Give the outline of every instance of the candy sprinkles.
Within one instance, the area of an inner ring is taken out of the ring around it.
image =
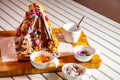
[[[90,56],[90,54],[88,54],[88,52],[84,50],[85,51],[79,51],[78,50],[77,55],[82,56]]]

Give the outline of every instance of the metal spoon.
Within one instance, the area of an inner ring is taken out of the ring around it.
[[[82,21],[83,20],[85,16],[84,15],[76,27],[71,28],[69,31],[75,31],[79,29],[80,27],[79,26]]]
[[[78,24],[76,29],[79,29],[79,26],[82,21],[83,20],[85,16],[84,15]]]

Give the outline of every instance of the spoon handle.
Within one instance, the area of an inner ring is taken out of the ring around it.
[[[80,23],[81,23],[85,16],[84,15],[78,24],[77,26],[78,28]]]

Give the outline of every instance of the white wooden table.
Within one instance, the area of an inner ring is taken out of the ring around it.
[[[53,27],[58,27],[62,26],[66,23],[71,22],[77,22],[77,24],[84,14],[86,16],[81,24],[82,27],[84,32],[86,35],[89,42],[91,46],[95,47],[96,49],[100,51],[100,55],[102,59],[102,64],[100,68],[95,69],[91,69],[91,80],[119,80],[120,78],[120,24],[110,19],[109,19],[102,15],[80,4],[79,4],[72,0],[0,0],[0,31],[11,30],[15,30],[19,25],[23,19],[25,14],[25,10],[26,12],[28,8],[28,5],[32,3],[37,1],[41,1],[47,11],[48,15],[49,18],[53,25]],[[28,75],[14,76],[0,78],[0,80],[63,80],[63,76],[61,72],[56,72],[58,73],[48,73]]]

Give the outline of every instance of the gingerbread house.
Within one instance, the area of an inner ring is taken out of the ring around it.
[[[50,21],[49,20],[45,10],[43,6],[40,2],[36,2],[38,3],[34,3],[30,5],[29,6],[29,10],[27,11],[24,19],[18,28],[17,27],[15,38],[15,44],[17,53],[20,54],[27,56],[28,55],[35,51],[39,51],[43,49],[43,47],[45,47],[51,52],[58,52],[58,44],[59,46],[58,40],[56,36],[52,31],[52,26]]]

